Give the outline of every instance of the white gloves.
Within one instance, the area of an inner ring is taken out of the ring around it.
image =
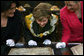
[[[11,47],[15,46],[15,43],[13,39],[9,39],[7,40],[6,41],[6,45]]]
[[[33,40],[30,40],[28,43],[28,45],[33,46],[37,46],[37,42]]]
[[[51,41],[47,39],[45,40],[44,40],[43,44],[48,45],[52,44],[51,43]]]
[[[64,42],[59,42],[56,44],[56,48],[65,48],[66,47],[66,43]]]
[[[37,46],[37,42],[33,40],[30,40],[28,43],[28,45],[33,46]],[[44,40],[43,44],[48,45],[52,44],[51,43],[51,41],[47,39],[45,40]]]

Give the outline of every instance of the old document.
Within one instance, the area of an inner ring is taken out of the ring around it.
[[[54,55],[53,49],[49,47],[37,47],[35,48],[12,48],[9,53],[8,55]]]
[[[81,44],[76,46],[75,46],[71,48],[72,53],[75,55],[83,55],[83,44]]]

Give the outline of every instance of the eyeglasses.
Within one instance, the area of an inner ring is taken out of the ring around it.
[[[14,8],[10,8],[9,10],[16,10],[16,7],[12,7]]]

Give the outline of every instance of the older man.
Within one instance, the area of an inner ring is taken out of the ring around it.
[[[56,48],[62,48],[66,47],[66,44],[70,42],[83,42],[83,1],[65,1],[65,7],[61,9],[60,13],[61,21],[61,22],[63,26],[62,38],[62,42],[58,43],[57,42]]]

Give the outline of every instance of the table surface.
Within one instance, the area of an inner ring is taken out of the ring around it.
[[[26,45],[17,47],[11,47],[14,48],[29,48],[42,47],[51,47],[53,50],[54,51],[54,55],[73,55],[73,54],[70,48],[78,44],[72,45],[74,44],[70,44],[65,48],[58,49],[54,46],[56,46],[56,42],[54,42],[50,45],[46,45],[40,44],[37,46],[30,46]],[[79,42],[79,44],[80,44],[80,43]]]

